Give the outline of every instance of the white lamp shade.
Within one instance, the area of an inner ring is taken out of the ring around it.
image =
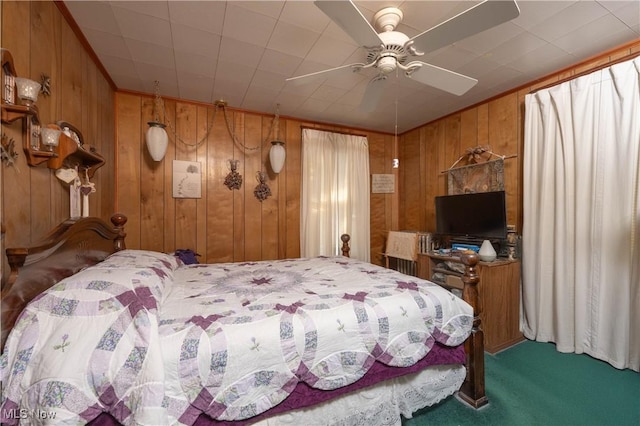
[[[59,139],[62,132],[60,130],[44,127],[40,129],[41,137],[42,144],[53,147],[59,145]]]
[[[272,141],[272,146],[269,155],[271,167],[274,173],[280,173],[284,165],[286,157],[286,152],[284,147],[284,143],[280,141]]]
[[[168,136],[165,130],[165,125],[157,122],[148,122],[149,127],[146,133],[146,142],[147,148],[151,156],[154,161],[160,161],[164,158],[168,144]]]
[[[38,94],[41,88],[41,84],[35,81],[26,78],[16,77],[15,82],[17,90],[18,97],[24,101],[31,102],[35,103],[38,98]]]

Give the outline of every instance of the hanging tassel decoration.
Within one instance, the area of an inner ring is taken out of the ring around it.
[[[261,202],[267,199],[271,195],[271,191],[269,187],[265,182],[266,178],[266,173],[259,171],[256,175],[259,184],[255,187],[254,192],[255,197]]]
[[[241,188],[243,180],[242,176],[237,172],[237,167],[240,160],[229,160],[230,168],[231,170],[225,178],[224,185],[228,187],[229,191],[234,189],[238,190]]]

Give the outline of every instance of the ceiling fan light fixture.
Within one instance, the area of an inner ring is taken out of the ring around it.
[[[396,70],[397,65],[397,61],[395,57],[391,56],[384,56],[379,59],[377,66],[378,70],[384,74],[389,74]]]

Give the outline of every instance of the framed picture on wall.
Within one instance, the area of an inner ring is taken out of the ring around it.
[[[202,167],[201,162],[176,160],[173,160],[173,198],[201,198],[201,173]]]

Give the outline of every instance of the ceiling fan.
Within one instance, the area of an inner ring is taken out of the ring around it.
[[[344,72],[359,72],[366,69],[373,69],[378,72],[370,81],[361,103],[361,111],[373,111],[383,92],[385,80],[395,72],[403,72],[405,76],[423,84],[457,95],[463,95],[477,83],[476,79],[414,59],[435,50],[508,21],[517,17],[520,12],[515,0],[504,1],[485,0],[449,19],[413,37],[394,30],[403,18],[403,12],[395,7],[387,7],[374,14],[372,26],[352,1],[315,1],[314,4],[321,10],[361,46],[367,51],[365,62],[350,64],[286,79],[295,83],[302,83],[318,77],[324,78]]]

